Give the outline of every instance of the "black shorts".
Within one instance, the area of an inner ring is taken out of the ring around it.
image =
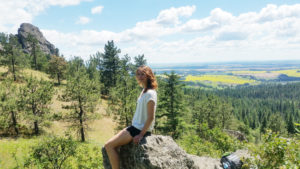
[[[130,126],[125,129],[130,133],[130,134],[133,138],[134,137],[140,134],[141,130],[140,130],[133,126]],[[152,135],[151,134],[151,132],[147,131],[144,136],[144,137]]]

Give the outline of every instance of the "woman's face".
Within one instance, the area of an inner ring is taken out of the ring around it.
[[[140,70],[138,70],[136,76],[139,82],[143,84],[146,84],[146,79],[147,81],[146,74]]]

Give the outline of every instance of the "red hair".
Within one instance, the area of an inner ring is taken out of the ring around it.
[[[140,66],[136,71],[136,75],[138,72],[138,71],[143,72],[146,76],[147,80],[147,84],[146,84],[144,93],[149,89],[157,89],[158,85],[155,77],[153,73],[151,68],[147,66],[143,65],[144,66]],[[141,86],[141,83],[138,79],[138,82]]]

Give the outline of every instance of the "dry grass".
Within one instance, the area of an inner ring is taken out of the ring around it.
[[[31,76],[31,75],[39,80],[43,79],[44,80],[51,81],[53,80],[49,78],[49,75],[43,72],[38,71],[30,69],[23,69],[21,72],[23,75],[28,77]]]
[[[8,69],[6,68],[8,67],[0,66],[0,73],[3,73],[7,72]]]
[[[95,113],[99,114],[100,118],[90,122],[88,126],[89,126],[89,129],[86,134],[87,136],[87,141],[102,145],[111,137],[115,134],[114,129],[116,125],[111,118],[106,115],[107,101],[103,100],[97,105]],[[63,136],[69,129],[70,124],[62,121],[54,121],[51,126],[50,128],[46,129],[46,133],[56,135]],[[52,103],[50,106],[52,110],[52,112],[56,113],[61,112],[64,114],[68,112],[69,110],[64,109],[63,110],[62,105],[67,105],[71,103],[69,102],[63,102],[58,99],[58,95],[61,95],[63,90],[61,87],[57,88],[56,87],[57,92],[55,96],[53,98]],[[76,137],[76,133],[71,131],[74,137],[75,135]]]

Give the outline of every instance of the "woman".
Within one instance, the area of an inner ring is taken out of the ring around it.
[[[105,148],[107,152],[110,162],[112,169],[120,169],[119,155],[117,149],[118,147],[129,143],[132,141],[137,145],[141,139],[146,135],[150,135],[154,125],[155,114],[157,102],[157,94],[155,89],[157,88],[157,83],[154,75],[150,67],[146,66],[142,66],[137,69],[136,74],[136,78],[139,84],[143,89],[137,101],[136,111],[133,118],[132,122],[132,126],[122,129],[118,134],[114,136],[105,144]]]

